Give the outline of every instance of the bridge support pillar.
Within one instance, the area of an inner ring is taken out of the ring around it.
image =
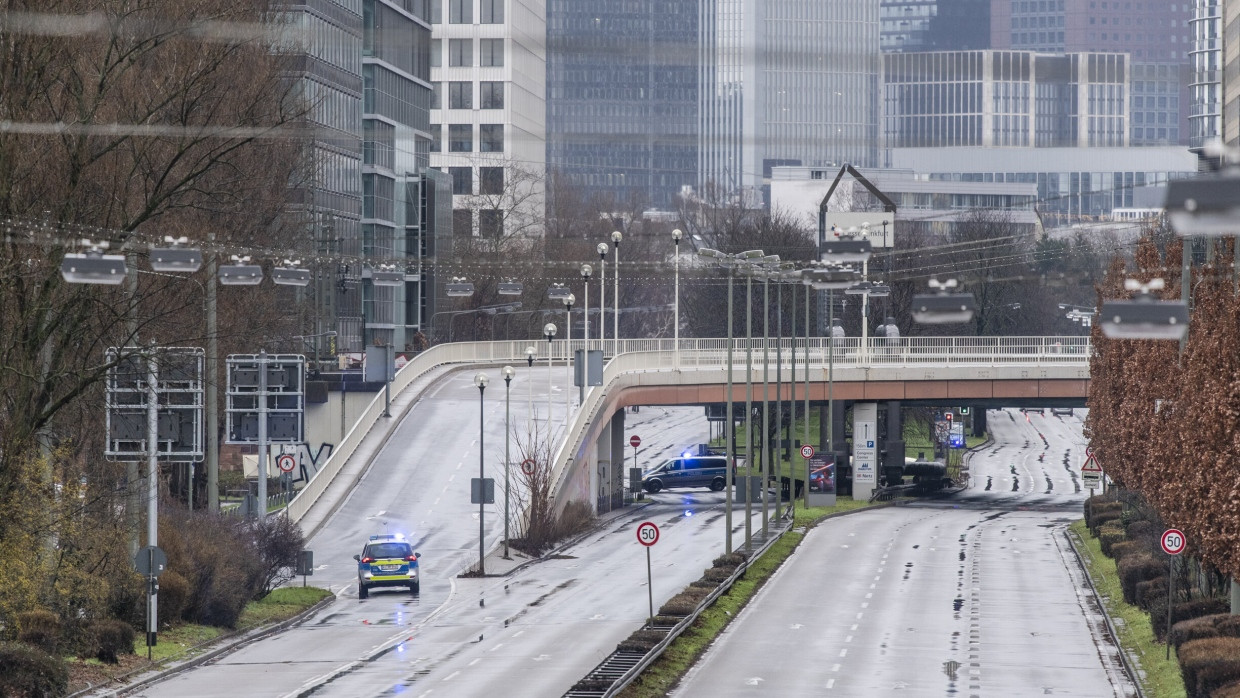
[[[903,423],[900,401],[888,401],[887,406],[887,437],[885,445],[886,457],[884,464],[885,472],[892,473],[902,473],[905,460],[905,443],[903,439]]]
[[[987,431],[986,410],[978,406],[974,406],[971,410],[972,420],[972,435],[976,437],[981,436]]]
[[[624,505],[625,481],[626,469],[624,431],[624,410],[617,410],[599,434],[596,445],[597,459],[597,466],[590,474],[590,483],[591,491],[596,493],[595,506],[595,514],[603,514]]]

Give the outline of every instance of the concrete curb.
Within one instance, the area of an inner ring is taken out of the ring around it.
[[[301,623],[336,600],[335,595],[329,595],[312,606],[283,621],[245,631],[235,631],[198,646],[188,648],[187,652],[206,646],[219,645],[199,655],[185,660],[165,659],[163,663],[176,662],[173,666],[162,668],[158,665],[137,670],[138,678],[119,687],[107,688],[101,685],[87,688],[70,695],[66,698],[76,698],[82,696],[122,696],[202,665],[253,642],[266,638]],[[123,675],[115,680],[123,680],[129,675]]]
[[[1108,632],[1119,651],[1119,657],[1130,679],[1135,687],[1137,698],[1145,698],[1139,678],[1141,674],[1131,661],[1127,651],[1123,646],[1106,605],[1097,590],[1088,567],[1078,547],[1078,541],[1076,535],[1069,529],[1065,527],[1063,531],[1065,537],[1089,586],[1091,592],[1097,601],[1105,622]]]

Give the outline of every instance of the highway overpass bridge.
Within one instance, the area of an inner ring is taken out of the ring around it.
[[[795,369],[797,402],[802,403],[807,389],[811,407],[824,406],[829,398],[856,403],[895,402],[906,405],[1001,407],[1006,406],[1084,406],[1088,394],[1090,345],[1088,337],[1049,336],[1045,337],[957,337],[873,339],[840,338],[832,345],[827,338],[771,339],[764,353],[762,339],[732,341],[732,402],[745,403],[747,368],[753,380],[752,399],[761,403],[764,366],[769,380],[768,399],[775,399],[777,369],[783,380],[783,398],[788,399],[789,381]],[[588,388],[582,405],[574,405],[566,424],[551,435],[553,492],[558,507],[570,501],[585,501],[601,509],[616,501],[624,487],[624,408],[636,405],[707,405],[727,402],[727,339],[681,339],[678,347],[669,339],[636,340],[590,340],[590,349],[602,349],[608,357],[601,386]],[[438,345],[418,355],[398,372],[391,387],[393,394],[425,388],[427,376],[447,366],[494,367],[526,363],[526,346],[536,346],[540,362],[546,361],[548,344],[526,340]],[[384,398],[381,392],[370,401],[326,461],[289,506],[289,515],[300,521],[337,477],[356,477],[386,433],[373,428],[384,411]],[[550,343],[552,365],[563,365],[570,349],[564,341]],[[575,341],[570,348],[582,349],[583,342]]]

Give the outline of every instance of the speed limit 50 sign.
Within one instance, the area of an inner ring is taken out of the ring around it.
[[[1186,539],[1182,531],[1173,528],[1167,530],[1162,534],[1160,542],[1163,551],[1169,555],[1178,555],[1186,548]]]
[[[638,541],[644,546],[650,547],[657,543],[660,534],[657,525],[652,522],[647,521],[640,524],[637,529],[636,533]]]

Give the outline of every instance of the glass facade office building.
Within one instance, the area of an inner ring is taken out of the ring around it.
[[[1020,51],[973,51],[885,54],[884,135],[889,147],[1007,146],[1026,147],[1110,147],[1127,145],[1128,67],[1126,54],[1043,54]]]
[[[992,0],[880,0],[880,46],[883,53],[974,50],[990,48],[990,13]]]
[[[1128,53],[1131,68],[1129,145],[1167,145],[1188,142],[1188,100],[1191,3],[1157,0],[993,0],[991,10],[991,48],[1062,53],[1101,52]]]
[[[598,202],[634,203],[646,207],[673,209],[681,186],[697,184],[698,42],[699,0],[547,0],[547,170]]]
[[[701,85],[699,184],[731,195],[757,191],[769,177],[772,165],[799,165],[817,166],[840,162],[872,167],[878,157],[878,96],[881,65],[879,46],[879,4],[874,0],[718,0],[703,3],[700,24]]]

